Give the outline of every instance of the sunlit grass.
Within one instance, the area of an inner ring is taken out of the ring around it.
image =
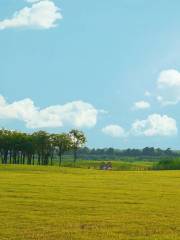
[[[163,240],[180,239],[180,171],[103,171],[90,169],[66,168],[34,166],[0,166],[0,179],[1,183],[0,192],[0,239],[26,240],[32,239],[37,240],[43,239],[44,240],[95,240],[142,239]]]

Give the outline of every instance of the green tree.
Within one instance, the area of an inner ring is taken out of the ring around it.
[[[71,146],[71,140],[69,135],[65,133],[61,133],[63,134],[58,134],[57,137],[57,144],[58,150],[59,162],[59,166],[61,166],[62,162],[62,156],[66,151],[70,150]]]
[[[39,131],[34,133],[33,132],[34,143],[36,147],[36,150],[38,158],[38,164],[47,165],[48,163],[49,156],[50,151],[50,147],[49,134],[47,132],[43,131]]]
[[[80,147],[84,147],[83,146],[86,142],[86,138],[83,132],[76,129],[74,129],[70,131],[69,134],[71,141],[71,148],[73,149],[74,157],[74,164],[76,163],[77,159],[77,152]]]

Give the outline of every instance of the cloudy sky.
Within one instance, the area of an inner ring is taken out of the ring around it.
[[[72,128],[82,129],[87,134],[89,147],[103,147],[110,146],[123,148],[151,146],[164,148],[171,147],[175,149],[180,148],[180,17],[179,13],[180,7],[180,0],[153,0],[149,1],[141,0],[93,0],[89,1],[79,0],[75,1],[69,0],[1,0],[0,15],[0,126],[5,128],[21,130],[30,132],[42,129],[52,132],[68,131]]]

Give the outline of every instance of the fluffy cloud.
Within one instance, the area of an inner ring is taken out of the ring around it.
[[[62,19],[62,14],[60,13],[60,9],[50,0],[37,1],[33,0],[29,0],[27,1],[32,3],[32,7],[26,7],[14,13],[13,17],[11,18],[0,21],[0,30],[3,30],[9,28],[36,28],[47,29],[55,27],[56,25],[57,20]]]
[[[52,106],[42,109],[40,109],[34,105],[34,102],[29,98],[14,102],[10,104],[6,102],[3,96],[0,96],[0,119],[12,119],[19,120],[24,122],[28,128],[52,128],[66,126],[76,127],[80,128],[83,127],[92,127],[96,124],[99,111],[90,104],[82,101],[76,101],[72,102],[62,105],[58,105]]]
[[[157,83],[158,93],[157,100],[163,105],[170,105],[177,104],[180,100],[180,72],[176,71],[178,70],[171,69],[169,70],[165,70],[160,73]]]
[[[103,128],[102,131],[103,133],[112,137],[118,138],[123,137],[125,137],[126,133],[125,135],[125,131],[121,126],[117,125],[112,125],[114,124],[110,125],[109,125]]]
[[[139,102],[135,102],[133,108],[133,109],[137,110],[141,109],[139,110],[150,108],[150,103],[146,101],[137,101]]]
[[[176,120],[166,115],[152,114],[153,115],[149,115],[147,119],[143,120],[136,120],[132,125],[131,133],[134,135],[154,136],[169,136],[176,135],[177,133],[177,131]]]

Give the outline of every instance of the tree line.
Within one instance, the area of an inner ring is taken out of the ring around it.
[[[119,159],[123,157],[135,157],[142,158],[147,157],[151,158],[158,157],[156,158],[163,157],[170,157],[174,156],[175,157],[180,156],[180,152],[169,149],[171,148],[163,149],[151,147],[146,147],[142,149],[130,149],[130,148],[122,150],[121,149],[109,148],[96,148],[98,149],[93,148],[83,147],[78,150],[78,155],[80,158],[87,159],[92,159],[96,160],[101,159]]]
[[[62,162],[62,155],[67,151],[72,151],[74,156],[74,164],[77,159],[77,152],[79,148],[83,146],[86,142],[86,138],[83,132],[78,130],[74,129],[67,133],[51,134],[45,131],[39,131],[32,133],[27,133],[16,131],[12,131],[4,129],[0,129],[0,155],[2,164],[28,164],[32,165],[36,164],[41,165],[53,165],[53,161],[57,156],[59,160],[59,167]]]

